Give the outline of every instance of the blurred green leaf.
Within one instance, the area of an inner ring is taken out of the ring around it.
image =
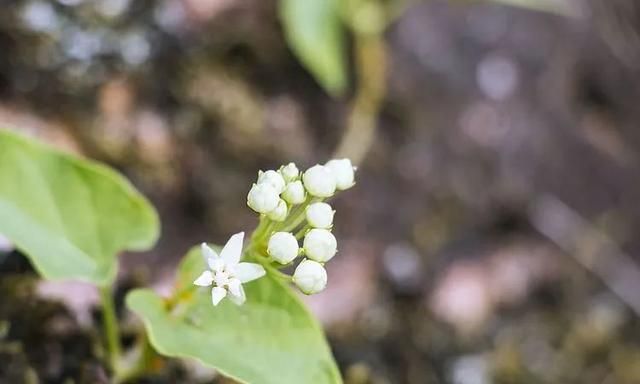
[[[181,294],[181,301],[170,311],[162,299],[150,290],[141,289],[131,292],[127,297],[127,305],[143,319],[152,344],[161,354],[173,357],[194,358],[241,382],[265,384],[338,384],[342,381],[320,326],[289,287],[269,276],[245,284],[247,300],[243,306],[237,306],[225,298],[216,308],[211,304],[210,289],[194,287],[191,282],[206,268],[199,250],[194,248],[183,260],[177,274],[176,288]],[[184,294],[186,287],[193,287],[188,296]]]
[[[67,155],[18,134],[0,128],[0,232],[7,237],[28,256],[40,274],[47,279],[79,279],[99,285],[105,285],[112,281],[117,271],[117,254],[124,250],[143,250],[152,246],[158,237],[159,229],[158,217],[154,209],[142,195],[123,177],[112,170],[99,164]]]
[[[280,0],[279,7],[280,16],[288,43],[292,50],[303,64],[314,76],[319,83],[332,95],[338,95],[344,92],[347,84],[347,75],[345,51],[345,36],[340,17],[340,0]]]

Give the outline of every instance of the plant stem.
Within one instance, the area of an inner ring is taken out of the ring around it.
[[[141,333],[133,350],[123,359],[126,364],[122,364],[121,370],[115,374],[115,383],[121,383],[133,380],[141,376],[149,371],[152,362],[156,354],[150,344],[145,332]]]
[[[279,229],[280,231],[287,232],[291,231],[297,228],[302,222],[306,217],[306,207],[310,204],[318,201],[322,201],[324,199],[311,197],[309,198],[303,203],[298,207],[294,214],[293,212],[291,217],[287,219],[287,222],[290,222],[290,224],[284,227]]]
[[[306,225],[305,225],[296,232],[294,236],[299,240],[302,238],[306,231],[310,229],[311,228],[308,224]]]
[[[104,335],[106,342],[109,361],[112,370],[115,371],[121,354],[121,348],[119,334],[118,322],[115,310],[115,305],[112,292],[112,286],[108,285],[100,288],[100,294],[102,305],[102,313],[103,319]]]
[[[334,155],[335,158],[348,157],[356,165],[360,164],[375,140],[377,119],[386,91],[387,54],[383,34],[386,22],[371,30],[364,31],[351,25],[354,35],[355,65],[355,71],[357,79],[355,96],[352,105],[345,132]],[[373,6],[382,8],[382,3],[376,0],[368,2]]]

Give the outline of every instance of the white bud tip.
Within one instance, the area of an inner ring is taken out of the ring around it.
[[[281,166],[280,172],[286,182],[290,182],[295,180],[299,175],[299,171],[296,165],[292,162],[282,167]]]
[[[306,209],[306,218],[308,222],[312,227],[317,228],[329,229],[332,226],[334,214],[335,212],[329,204],[322,202],[318,202],[309,205]]]
[[[282,198],[290,204],[295,205],[300,204],[304,202],[306,198],[306,194],[305,189],[301,181],[297,180],[287,184],[283,193],[282,194]]]
[[[306,170],[303,176],[303,182],[305,187],[310,194],[317,197],[331,197],[334,193],[336,189],[336,180],[334,174],[328,167],[321,165],[316,165]]]
[[[326,287],[327,281],[327,273],[323,266],[318,262],[310,260],[303,260],[296,268],[292,279],[295,284],[300,288],[300,290],[306,294],[313,294],[322,291]]]
[[[249,192],[247,196],[247,203],[250,208],[259,213],[263,213],[265,214],[273,210],[277,207],[280,200],[278,192],[269,184],[263,183],[265,184],[254,184]]]
[[[281,174],[273,170],[268,170],[264,172],[259,172],[258,181],[257,179],[257,184],[268,184],[272,186],[276,191],[279,194],[284,190],[285,186],[285,181]]]
[[[355,169],[350,160],[351,159],[333,159],[326,163],[326,167],[330,169],[334,176],[336,181],[336,185],[337,189],[341,190],[345,190],[351,188],[355,183],[355,177],[354,173]]]
[[[288,212],[288,207],[285,201],[281,199],[280,199],[275,209],[267,213],[268,218],[274,221],[282,222],[286,219]]]
[[[303,244],[305,255],[309,258],[318,262],[326,262],[333,258],[337,251],[337,241],[334,235],[329,231],[325,229],[320,229],[316,228],[309,231],[305,236]]]
[[[294,260],[298,256],[299,250],[299,245],[294,235],[288,232],[276,232],[269,239],[267,250],[268,254],[276,261],[281,264],[287,264]]]

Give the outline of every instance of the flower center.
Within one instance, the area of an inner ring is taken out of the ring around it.
[[[226,270],[222,270],[218,272],[214,272],[213,280],[216,286],[220,287],[224,287],[228,285],[231,277],[230,272],[229,274]]]

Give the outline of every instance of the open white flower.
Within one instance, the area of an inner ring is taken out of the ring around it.
[[[266,272],[262,266],[258,264],[245,262],[240,262],[244,233],[243,232],[232,235],[218,255],[217,253],[205,243],[201,244],[202,254],[210,270],[205,270],[194,282],[195,285],[204,287],[213,286],[211,293],[212,302],[215,307],[224,297],[228,296],[235,304],[240,305],[244,303],[246,299],[245,293],[242,284],[259,278],[265,275]]]

